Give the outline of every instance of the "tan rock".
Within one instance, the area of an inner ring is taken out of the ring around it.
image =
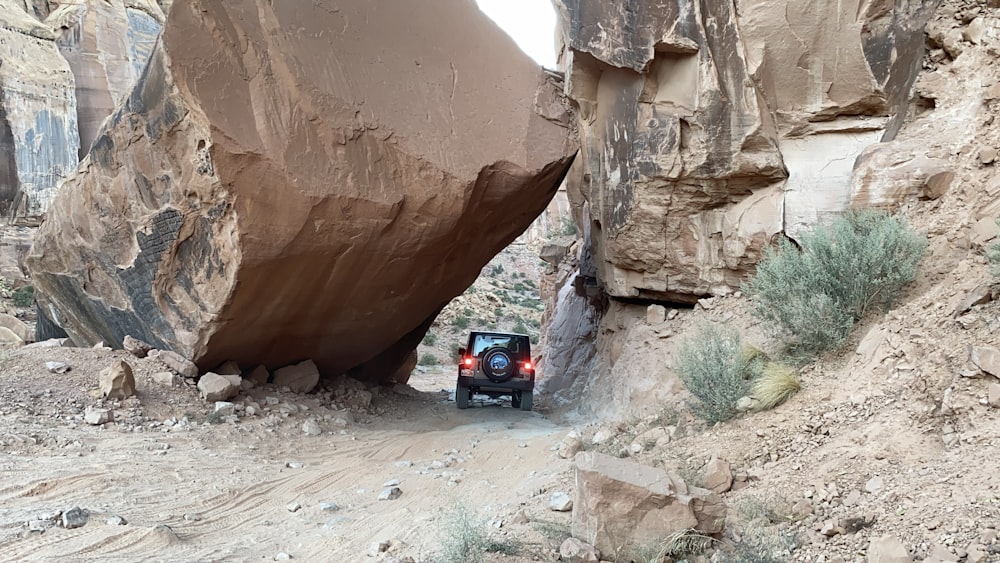
[[[6,327],[0,326],[0,343],[8,344],[12,344],[18,346],[22,345],[24,343],[20,336],[10,329]]]
[[[978,368],[984,372],[994,376],[1000,378],[1000,350],[990,346],[973,346],[971,349],[971,360]]]
[[[154,382],[160,385],[170,387],[182,384],[179,376],[173,372],[167,371],[162,372],[157,372],[152,374],[151,377]]]
[[[639,545],[652,545],[675,532],[693,528],[707,534],[716,534],[724,528],[725,507],[718,495],[705,489],[690,487],[677,475],[655,468],[598,453],[586,452],[576,456],[576,499],[574,503],[572,532],[573,536],[593,545],[603,553],[618,553],[624,546]]]
[[[226,401],[237,395],[239,391],[239,387],[224,377],[210,372],[203,375],[199,380],[197,386],[203,399],[208,402],[212,403],[220,401]]]
[[[655,304],[647,306],[647,316],[646,320],[648,324],[653,325],[661,324],[666,321],[666,309],[664,306]]]
[[[149,353],[150,357],[154,357],[170,369],[182,376],[191,379],[197,377],[199,372],[197,366],[191,361],[177,353],[169,350],[156,350]]]
[[[874,143],[862,151],[855,164],[850,179],[850,208],[880,207],[893,208],[902,203],[920,198],[935,199],[942,196],[949,188],[955,177],[953,168],[947,159],[928,156],[927,144],[922,141]]]
[[[997,150],[991,147],[987,147],[980,150],[978,155],[979,161],[983,164],[992,164],[997,158]]]
[[[568,459],[573,459],[576,455],[578,453],[583,450],[584,444],[579,434],[575,431],[571,431],[563,438],[558,446],[557,453],[561,458]]]
[[[988,389],[987,398],[988,404],[992,407],[996,408],[1000,408],[1000,383],[993,382],[989,384]]]
[[[21,320],[11,315],[4,313],[0,313],[0,327],[4,327],[7,328],[17,335],[20,340],[27,342],[32,342],[34,339],[33,331]]]
[[[702,472],[702,484],[704,488],[709,489],[717,493],[723,493],[727,491],[731,488],[733,481],[733,476],[730,464],[725,460],[713,457],[704,468]]]
[[[976,245],[981,246],[989,242],[1000,234],[1000,228],[997,224],[996,218],[992,217],[985,217],[974,224],[971,231],[970,236],[972,243]]]
[[[873,538],[869,544],[867,555],[867,563],[911,563],[912,560],[905,547],[899,540],[891,536],[883,536],[879,538]]]
[[[87,407],[84,416],[84,420],[87,424],[94,425],[102,425],[112,421],[113,417],[111,411],[107,409],[102,409],[91,407]]]
[[[35,284],[74,341],[88,345],[100,339],[117,346],[127,334],[193,359],[205,370],[231,359],[243,365],[283,365],[311,357],[324,372],[381,381],[394,376],[406,362],[442,306],[465,289],[492,256],[511,241],[542,211],[560,184],[574,152],[558,80],[547,75],[473,4],[463,0],[441,0],[432,9],[410,3],[388,11],[364,0],[291,3],[262,0],[235,0],[207,4],[175,3],[141,80],[103,125],[85,162],[65,180],[27,259]]]
[[[234,375],[238,376],[242,375],[242,371],[237,362],[231,361],[226,361],[215,368],[213,372],[220,375]]]
[[[101,372],[99,378],[99,386],[103,396],[110,399],[125,399],[134,395],[136,387],[132,369],[129,364],[121,360],[117,360]]]
[[[570,537],[565,540],[560,546],[559,551],[560,561],[571,563],[598,563],[600,560],[600,553],[595,547],[584,542],[576,538]]]
[[[272,382],[277,386],[287,386],[293,393],[307,393],[313,390],[319,382],[320,375],[316,365],[312,360],[307,360],[293,365],[282,367],[275,371]]]
[[[126,335],[123,340],[123,349],[135,356],[139,358],[145,358],[151,350],[152,346],[140,340],[134,338],[129,335]]]

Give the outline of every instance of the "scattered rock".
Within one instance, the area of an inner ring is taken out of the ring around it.
[[[197,386],[203,399],[209,402],[225,401],[234,397],[238,394],[239,388],[226,378],[210,372],[202,376],[199,380]]]
[[[391,543],[387,540],[381,540],[383,541],[374,542],[370,547],[370,556],[376,557],[381,554],[389,550]]]
[[[646,316],[646,322],[650,325],[658,325],[665,322],[667,313],[666,308],[662,305],[653,304],[647,307]]]
[[[235,404],[231,402],[225,401],[216,401],[214,405],[214,412],[221,416],[231,416],[235,414]]]
[[[317,367],[312,360],[306,360],[300,363],[280,368],[274,372],[273,383],[278,386],[287,386],[293,393],[307,393],[313,390],[319,382],[319,372]]]
[[[584,452],[576,456],[576,503],[573,512],[572,535],[593,545],[603,553],[615,553],[627,545],[652,545],[678,531],[693,529],[708,535],[722,532],[727,510],[718,494],[706,489],[689,486],[675,473],[598,453]]]
[[[69,529],[78,528],[84,526],[88,522],[89,516],[87,511],[78,507],[75,507],[62,513],[61,522],[62,527]]]
[[[183,517],[185,521],[195,522],[203,520],[202,515],[197,513],[185,513]]]
[[[286,506],[286,510],[293,513],[296,512],[302,508],[301,504],[297,502],[292,502],[287,505]]]
[[[575,431],[571,431],[563,438],[558,447],[557,454],[564,459],[572,459],[577,453],[583,449],[583,442],[579,434]]]
[[[233,375],[238,376],[242,376],[242,371],[237,362],[230,360],[221,364],[212,371],[219,375],[226,376]]]
[[[985,165],[992,164],[997,158],[997,150],[991,147],[987,147],[980,150],[978,156],[981,163]]]
[[[34,340],[34,334],[32,329],[21,320],[11,315],[4,313],[0,313],[0,327],[9,329],[20,341],[29,342]]]
[[[591,439],[591,443],[595,445],[601,444],[611,439],[614,435],[609,429],[605,428],[599,428],[595,433]]]
[[[531,521],[528,515],[522,508],[515,513],[511,519],[511,524],[520,525],[527,524]]]
[[[928,563],[939,563],[956,562],[960,559],[946,547],[940,544],[934,546],[924,561]]]
[[[308,419],[303,423],[302,427],[302,431],[307,435],[312,436],[316,436],[322,434],[322,429],[317,422],[313,419]]]
[[[155,350],[148,353],[148,357],[154,357],[160,361],[168,368],[182,376],[189,379],[193,379],[198,377],[199,371],[196,365],[191,361],[181,355],[169,350]]]
[[[561,545],[559,549],[560,560],[569,563],[598,563],[600,560],[600,552],[593,546],[573,537],[569,537]]]
[[[84,416],[84,420],[87,424],[94,425],[101,425],[112,421],[112,413],[107,409],[103,409],[92,407],[87,407]]]
[[[134,395],[136,386],[131,366],[123,360],[116,360],[112,365],[101,371],[99,378],[99,384],[103,397],[111,399],[125,399]]]
[[[146,358],[148,354],[152,349],[152,346],[145,342],[137,339],[129,335],[126,335],[123,340],[123,349],[138,358]]]
[[[169,387],[180,385],[181,381],[180,376],[173,372],[169,371],[164,371],[162,372],[157,372],[152,374],[151,378],[156,384]]]
[[[875,493],[879,491],[883,488],[884,483],[882,477],[873,477],[866,482],[864,488],[866,492],[871,493]]]
[[[549,507],[551,511],[566,512],[571,511],[573,507],[573,500],[569,495],[563,492],[554,492],[549,499]]]
[[[996,408],[1000,408],[1000,383],[994,383],[989,384],[988,391],[988,395],[987,399],[989,406]]]
[[[288,553],[286,552],[279,552],[274,556],[274,560],[277,561],[281,561],[290,560],[294,558]]]
[[[340,510],[340,506],[334,502],[320,502],[319,505],[320,510],[326,512],[334,512]]]
[[[127,525],[126,519],[118,515],[114,515],[107,519],[106,522],[107,525],[123,526]]]
[[[45,363],[45,367],[49,372],[57,374],[62,374],[68,372],[71,368],[68,364],[61,362],[51,361]]]
[[[980,284],[963,298],[955,308],[952,314],[954,319],[966,313],[976,306],[990,302],[992,299],[992,292],[989,284]]]
[[[971,361],[982,371],[996,377],[1000,377],[1000,350],[989,346],[973,346],[971,350]]]
[[[703,475],[703,483],[704,488],[709,489],[717,493],[723,493],[727,491],[731,488],[733,481],[733,476],[730,464],[725,460],[713,457],[704,468]]]
[[[867,563],[912,563],[912,560],[905,547],[899,540],[891,536],[883,536],[879,538],[873,538],[869,545],[867,553]]]
[[[382,490],[378,496],[378,500],[394,500],[398,498],[402,495],[402,490],[398,486],[394,486]]]

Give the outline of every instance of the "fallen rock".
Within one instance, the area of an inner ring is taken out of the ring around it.
[[[573,500],[569,495],[563,492],[554,492],[549,499],[549,507],[551,511],[566,512],[571,511],[573,507]]]
[[[110,410],[91,407],[87,407],[85,411],[84,420],[87,424],[94,425],[101,425],[112,421],[112,415]]]
[[[235,414],[235,404],[231,402],[225,401],[216,401],[214,405],[214,412],[221,416],[231,416]]]
[[[973,346],[971,350],[971,360],[978,368],[984,372],[994,376],[1000,378],[1000,351],[996,348],[988,346]]]
[[[304,422],[302,426],[302,431],[307,435],[312,436],[316,436],[322,434],[322,429],[316,421],[312,419],[309,419]]]
[[[197,378],[199,373],[198,367],[191,361],[177,353],[169,350],[153,350],[148,355],[157,359],[167,367],[173,371],[186,378],[191,379]]]
[[[4,313],[0,313],[0,327],[7,328],[20,340],[26,342],[30,342],[34,340],[34,331],[19,319],[8,314]]]
[[[985,165],[992,164],[997,158],[997,150],[991,147],[987,147],[980,150],[978,156],[981,163]]]
[[[652,545],[676,532],[692,529],[708,535],[720,533],[724,528],[726,508],[717,494],[709,490],[689,486],[675,473],[598,453],[584,452],[576,456],[576,496],[573,513],[572,535],[593,545],[603,553],[617,553],[626,546],[639,545]]]
[[[905,547],[899,540],[891,536],[883,536],[879,538],[874,538],[870,541],[867,553],[867,563],[912,563],[912,560]]]
[[[579,434],[575,431],[571,431],[562,439],[558,446],[557,455],[564,459],[572,459],[577,453],[583,449],[583,442]]]
[[[129,335],[126,335],[123,340],[123,349],[138,358],[145,358],[152,348],[150,344],[137,339]]]
[[[956,318],[970,311],[973,307],[987,303],[992,301],[992,291],[989,284],[981,284],[963,297],[955,307],[952,313],[952,317]]]
[[[258,365],[243,377],[244,379],[252,382],[255,386],[259,386],[267,384],[270,378],[270,374],[265,366],[261,365]]]
[[[67,529],[72,529],[81,527],[87,524],[89,517],[89,513],[85,510],[78,507],[75,507],[63,512],[61,519],[61,526]]]
[[[733,475],[730,464],[725,460],[713,457],[708,463],[703,470],[702,477],[702,484],[704,488],[709,489],[717,493],[723,493],[727,491],[731,488],[733,481]]]
[[[213,371],[215,373],[224,376],[242,376],[242,370],[236,362],[230,360],[223,363],[216,367]]]
[[[646,317],[646,323],[652,325],[658,325],[664,323],[666,320],[666,308],[662,305],[655,304],[647,306]]]
[[[378,496],[378,500],[394,500],[399,498],[402,494],[402,490],[397,486],[394,486],[383,489]]]
[[[1000,408],[1000,383],[992,382],[988,387],[988,394],[987,398],[988,404],[992,407],[996,408]]]
[[[319,381],[320,374],[316,365],[312,360],[305,360],[305,361],[292,365],[280,368],[275,371],[272,382],[277,386],[287,386],[293,393],[307,393],[311,391],[315,388]]]
[[[565,540],[560,546],[559,551],[560,561],[568,563],[599,563],[600,559],[600,553],[595,547],[584,542],[576,538],[570,537]]]
[[[239,390],[238,386],[232,384],[228,379],[210,372],[202,376],[199,380],[197,386],[203,399],[209,402],[225,401],[237,395]]]
[[[541,213],[559,187],[575,153],[561,81],[545,72],[470,1],[444,0],[430,9],[412,2],[388,11],[367,0],[288,2],[233,0],[204,4],[175,2],[140,78],[102,125],[81,167],[74,161],[59,171],[63,182],[25,261],[44,307],[52,307],[70,338],[84,346],[100,340],[118,346],[126,334],[190,358],[206,370],[225,361],[280,366],[311,357],[325,374],[350,374],[373,383],[394,376],[409,359],[443,305],[469,287],[483,266]],[[2,60],[23,60],[31,55],[3,44]],[[36,91],[40,113],[53,110],[54,100]],[[261,118],[290,103],[296,109],[279,119]],[[86,66],[98,74],[95,89],[105,90],[102,69]],[[330,53],[337,53],[336,72],[326,72]]]
[[[169,371],[157,372],[151,375],[152,380],[159,385],[171,387],[181,384],[181,378],[176,373]]]
[[[45,363],[45,366],[48,371],[55,374],[62,374],[68,372],[71,368],[69,365],[63,362],[50,361]]]
[[[99,386],[103,396],[112,399],[125,399],[134,395],[136,387],[132,369],[129,364],[121,360],[117,360],[110,366],[101,371],[99,378]]]

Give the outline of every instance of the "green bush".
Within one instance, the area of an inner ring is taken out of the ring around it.
[[[459,329],[465,330],[470,324],[470,320],[467,316],[463,315],[458,315],[453,321],[453,326]]]
[[[486,553],[516,554],[521,547],[514,539],[498,538],[492,534],[485,519],[465,505],[458,503],[445,515],[442,524],[442,540],[440,552],[435,560],[444,563],[481,563]]]
[[[11,294],[11,298],[16,306],[24,308],[31,307],[34,302],[34,287],[30,285],[23,286]]]
[[[926,238],[918,234],[902,219],[877,210],[851,211],[828,227],[819,227],[803,236],[801,250],[786,240],[767,250],[754,275],[742,288],[751,299],[751,309],[754,315],[790,336],[789,351],[806,358],[836,347],[843,343],[855,323],[869,311],[890,307],[905,285],[915,278],[917,264],[926,250]]]
[[[729,326],[720,327],[712,324],[704,324],[698,327],[694,336],[681,343],[674,364],[674,369],[695,399],[690,405],[695,414],[711,423],[729,420],[737,415],[736,404],[741,397],[748,395],[752,373],[748,374],[758,362],[746,362],[739,331]]]
[[[428,366],[439,365],[439,360],[434,354],[426,353],[418,359],[418,365],[424,366]]]
[[[429,332],[423,337],[422,343],[428,346],[434,346],[437,340],[437,336],[433,333]]]

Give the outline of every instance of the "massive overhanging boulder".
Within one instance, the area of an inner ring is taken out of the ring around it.
[[[33,5],[27,5],[33,12],[27,12],[25,3],[20,0],[0,0],[0,205],[0,211],[6,211],[11,202],[18,201],[22,211],[29,214],[38,214],[63,177],[68,176],[78,163],[79,144],[73,74],[56,47],[56,33],[35,18]]]
[[[564,177],[574,150],[559,87],[467,0],[439,0],[433,3],[348,1],[274,2],[267,0],[194,0],[173,4],[159,42],[137,86],[104,125],[88,156],[51,205],[27,260],[41,299],[41,309],[80,343],[121,343],[126,334],[181,353],[208,369],[225,360],[276,367],[311,357],[327,374],[350,372],[371,379],[385,379],[407,360],[440,308],[474,281],[481,267],[540,214]]]
[[[906,96],[919,67],[923,26],[935,2],[839,1],[745,0],[730,2],[556,0],[565,48],[566,92],[578,108],[582,165],[570,178],[569,193],[577,205],[590,203],[591,244],[600,284],[611,297],[691,302],[701,296],[731,292],[759,258],[762,247],[779,232],[795,235],[829,214],[846,210],[850,197],[850,173],[855,159],[865,147],[895,133],[905,112]]]

